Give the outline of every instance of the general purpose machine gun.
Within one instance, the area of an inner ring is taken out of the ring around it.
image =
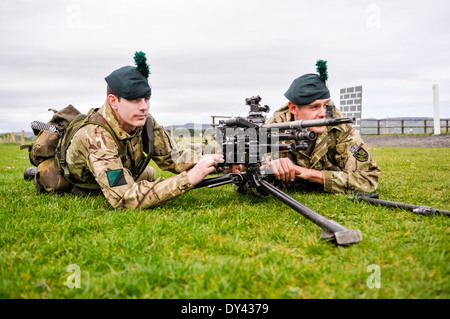
[[[261,166],[264,154],[280,151],[303,150],[309,146],[307,142],[317,139],[317,134],[306,129],[311,127],[340,125],[346,123],[353,123],[351,118],[335,118],[327,110],[327,118],[314,120],[301,120],[282,123],[265,123],[266,117],[262,114],[270,111],[270,107],[260,105],[261,97],[255,96],[244,100],[250,108],[249,114],[246,118],[238,117],[220,121],[215,138],[218,143],[222,145],[222,149],[225,159],[224,168],[229,168],[234,164],[243,164],[247,171],[240,173],[230,173],[208,178],[199,183],[195,188],[206,187],[215,187],[231,183],[240,186],[246,186],[256,189],[259,194],[272,195],[274,196],[312,222],[323,229],[322,238],[328,241],[333,241],[339,245],[345,245],[354,244],[362,240],[361,230],[350,230],[332,220],[328,219],[281,191],[270,182],[274,180],[274,175],[262,170]],[[294,140],[292,144],[279,144],[280,139],[287,141]]]

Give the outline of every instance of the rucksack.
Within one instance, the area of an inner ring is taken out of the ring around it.
[[[30,145],[21,146],[21,149],[28,147],[30,163],[36,167],[33,171],[28,168],[25,172],[24,176],[27,180],[28,177],[33,178],[33,183],[38,193],[53,192],[67,192],[71,190],[72,186],[59,172],[60,171],[55,159],[57,147],[61,139],[61,132],[64,132],[70,123],[81,113],[73,105],[70,105],[58,111],[50,108],[49,111],[53,111],[54,113],[48,124],[59,130],[55,133],[48,130],[43,130],[37,131],[37,129],[33,128],[36,138],[34,142]]]
[[[34,171],[33,183],[38,193],[47,193],[51,192],[62,193],[70,192],[75,185],[83,189],[94,190],[100,189],[99,185],[95,183],[90,184],[77,182],[72,180],[66,163],[66,152],[70,144],[73,137],[79,129],[88,124],[95,124],[104,128],[114,139],[117,145],[120,158],[125,158],[127,154],[127,148],[125,143],[117,138],[112,129],[100,113],[97,112],[98,108],[92,109],[86,114],[81,114],[72,104],[58,111],[51,109],[54,113],[53,118],[47,123],[54,127],[56,132],[51,132],[47,130],[42,130],[38,133],[35,141],[30,145],[24,146],[20,148],[28,148],[30,163],[37,167]],[[136,179],[145,169],[151,159],[154,141],[153,134],[152,120],[148,117],[143,132],[144,152],[148,155],[137,169],[133,177]]]
[[[25,145],[20,148],[28,148],[30,163],[36,167],[46,160],[55,156],[58,143],[60,138],[57,132],[53,132],[46,130],[37,131],[33,129],[34,132],[37,136],[34,142],[30,145]],[[54,112],[53,116],[47,124],[53,126],[61,131],[66,129],[69,124],[81,113],[72,105],[68,105],[68,106],[58,111],[54,109],[48,109]]]

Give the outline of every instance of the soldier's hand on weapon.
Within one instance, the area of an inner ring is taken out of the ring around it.
[[[204,178],[215,170],[218,163],[224,162],[223,154],[211,154],[202,158],[187,174],[189,180],[192,185],[195,185],[201,182]]]
[[[316,182],[324,185],[323,175],[322,171],[311,169],[306,168],[296,165],[288,158],[280,158],[280,159],[269,162],[266,167],[270,169],[273,173],[277,179],[286,182],[292,182],[297,177],[302,179]]]
[[[276,160],[270,161],[267,165],[273,173],[277,179],[283,181],[287,182],[294,181],[295,177],[301,173],[299,169],[299,166],[295,165],[289,158],[281,158]]]
[[[305,168],[300,166],[296,166],[296,171],[298,172],[295,177],[298,177],[302,179],[311,181],[316,182],[324,185],[323,172],[319,170]]]

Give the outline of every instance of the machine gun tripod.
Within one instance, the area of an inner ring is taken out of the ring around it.
[[[246,99],[246,104],[250,106],[249,116],[245,119],[239,117],[224,121],[220,121],[216,138],[220,140],[225,158],[225,168],[233,164],[243,164],[246,168],[246,172],[240,173],[230,173],[208,178],[197,184],[196,188],[206,187],[210,188],[232,183],[238,186],[243,186],[247,184],[251,188],[255,188],[258,192],[274,196],[312,222],[323,229],[322,238],[328,241],[333,241],[340,245],[355,244],[362,240],[361,230],[350,230],[336,222],[326,218],[272,185],[273,174],[269,174],[261,170],[261,156],[265,153],[277,150],[292,150],[305,149],[308,144],[304,141],[313,140],[318,136],[313,132],[305,129],[309,127],[338,125],[345,123],[351,123],[353,119],[345,118],[328,118],[316,120],[303,120],[281,123],[265,124],[265,118],[261,113],[269,111],[269,107],[258,105],[262,98],[258,96]],[[289,144],[275,144],[279,140],[293,140],[296,142]],[[283,130],[288,132],[281,133],[277,130]]]

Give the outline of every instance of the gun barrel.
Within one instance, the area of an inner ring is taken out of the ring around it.
[[[294,132],[286,133],[282,133],[271,135],[269,136],[272,138],[278,138],[278,140],[308,140],[312,141],[316,139],[318,134],[313,131],[292,131]]]
[[[300,120],[288,122],[263,124],[261,127],[271,129],[275,128],[284,130],[287,129],[302,129],[310,127],[333,126],[348,123],[352,123],[354,119],[348,118],[341,117],[343,118],[328,118],[312,120]]]

